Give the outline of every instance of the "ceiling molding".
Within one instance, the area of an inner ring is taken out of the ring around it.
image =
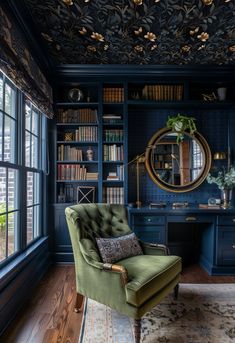
[[[70,64],[66,65],[62,65],[55,67],[54,72],[54,76],[58,81],[62,79],[64,80],[73,81],[72,79],[92,77],[90,78],[98,77],[96,78],[111,77],[113,76],[118,77],[150,77],[170,77],[174,76],[183,77],[191,76],[198,77],[216,77],[231,78],[235,76],[235,66],[232,65],[228,66],[213,66],[197,65],[191,66],[187,65],[182,66],[162,65],[87,65],[89,64],[83,65]]]

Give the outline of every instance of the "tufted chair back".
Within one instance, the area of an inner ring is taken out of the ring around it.
[[[100,262],[100,257],[95,238],[101,237],[104,238],[121,236],[132,232],[128,224],[125,207],[123,205],[115,204],[95,204],[80,204],[72,206],[66,209],[66,215],[69,226],[75,259],[75,264],[79,259],[79,255],[82,254],[87,259],[92,259]]]

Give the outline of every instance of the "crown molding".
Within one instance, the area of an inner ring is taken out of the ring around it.
[[[214,65],[143,65],[87,65],[82,65],[71,64],[67,65],[59,65],[54,68],[54,78],[58,80],[64,80],[71,81],[78,78],[97,78],[97,79],[114,76],[119,78],[124,77],[136,78],[143,77],[170,77],[174,76],[183,77],[191,76],[200,78],[203,77],[222,77],[231,79],[235,74],[235,65],[220,66]]]

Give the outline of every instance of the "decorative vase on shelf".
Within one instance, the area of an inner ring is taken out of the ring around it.
[[[93,161],[93,157],[94,153],[91,147],[89,147],[86,153],[87,155],[87,160],[89,161]]]
[[[217,89],[217,92],[219,101],[223,101],[226,100],[226,93],[227,89],[225,87],[221,87]]]
[[[221,190],[221,196],[222,204],[222,208],[226,209],[230,207],[231,206],[232,196],[232,189],[223,189],[225,190]]]

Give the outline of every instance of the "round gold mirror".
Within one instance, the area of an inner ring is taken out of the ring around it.
[[[155,133],[148,143],[146,151],[146,158],[145,160],[146,168],[151,178],[158,186],[167,191],[176,192],[187,192],[192,190],[199,186],[204,180],[206,178],[211,166],[211,154],[209,146],[203,136],[197,132],[192,135],[184,131],[184,137],[181,142],[177,143],[177,133],[168,128],[164,128]]]

